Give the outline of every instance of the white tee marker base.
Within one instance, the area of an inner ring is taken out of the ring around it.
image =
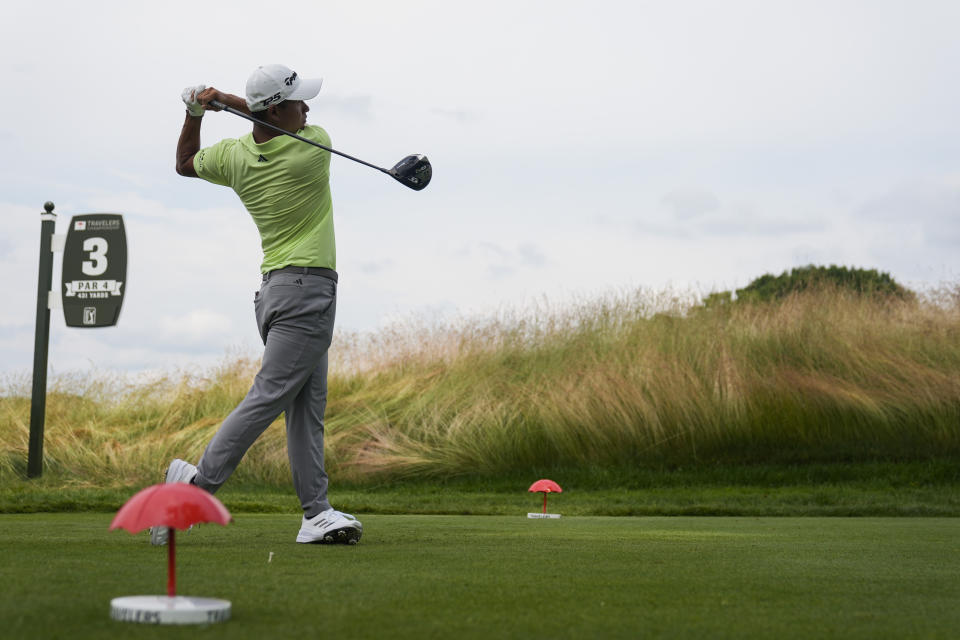
[[[231,601],[218,599],[180,596],[128,596],[111,599],[110,616],[113,620],[150,624],[209,624],[229,620],[231,612]]]
[[[543,513],[527,513],[527,519],[557,519],[561,517],[561,514]]]

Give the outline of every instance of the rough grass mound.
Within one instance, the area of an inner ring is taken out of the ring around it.
[[[772,302],[703,307],[699,301],[640,291],[559,310],[442,325],[400,326],[371,336],[339,335],[333,344],[327,424],[328,471],[356,481],[404,476],[493,475],[536,468],[623,465],[921,460],[933,457],[960,457],[960,297],[956,286],[920,299],[866,297],[825,285]],[[173,456],[196,460],[219,424],[246,393],[258,363],[237,358],[201,377],[183,376],[133,383],[94,374],[56,379],[48,398],[45,463],[49,472],[98,486],[154,481]],[[8,385],[0,396],[0,478],[23,477],[29,428],[29,390]],[[267,483],[289,483],[282,418],[250,450],[237,476]]]

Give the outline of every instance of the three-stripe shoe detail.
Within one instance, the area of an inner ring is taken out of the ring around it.
[[[340,512],[331,508],[311,518],[303,517],[301,527],[296,540],[299,543],[314,543],[331,544],[340,543],[353,545],[358,543],[362,535],[362,524],[352,515]]]

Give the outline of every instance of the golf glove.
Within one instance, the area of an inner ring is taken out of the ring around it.
[[[188,111],[191,116],[202,116],[204,112],[202,105],[197,100],[197,96],[206,88],[203,84],[185,88],[182,93],[182,99],[186,106]]]

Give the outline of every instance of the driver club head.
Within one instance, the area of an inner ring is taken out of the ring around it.
[[[407,156],[397,163],[388,173],[398,181],[410,188],[418,191],[424,189],[430,182],[432,175],[432,167],[427,157],[423,155],[418,154]]]

